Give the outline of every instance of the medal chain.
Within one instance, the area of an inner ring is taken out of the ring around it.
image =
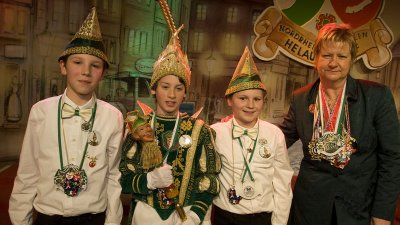
[[[326,127],[324,129],[327,131],[332,131],[334,130],[333,123],[334,119],[336,121],[338,114],[339,108],[340,108],[338,104],[340,103],[340,98],[342,94],[341,94],[337,96],[336,97],[334,101],[330,101],[327,97],[325,91],[321,91],[322,98],[322,102],[324,110],[326,110],[328,118],[327,119]],[[331,104],[334,103],[333,105]]]
[[[61,113],[62,109],[61,105],[62,101],[61,98],[63,97],[60,97],[58,107],[58,141],[59,149],[60,165],[62,170],[64,168],[63,163],[62,151],[61,134],[61,130],[63,134],[63,139],[66,152],[67,160],[68,165],[69,163],[68,153],[67,146],[65,136],[64,128],[63,126],[63,122],[61,118]],[[86,157],[88,146],[89,145],[88,140],[85,145],[84,152],[82,156],[82,157],[79,169],[81,170],[83,166],[83,163]],[[97,102],[96,102],[92,111],[93,125],[92,123],[89,130],[89,134],[92,130],[94,125],[94,123],[97,107]]]

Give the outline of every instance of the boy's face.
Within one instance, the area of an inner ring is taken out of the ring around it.
[[[61,74],[67,76],[67,96],[78,105],[82,105],[91,99],[93,93],[102,79],[105,71],[104,61],[98,57],[87,54],[72,54],[67,58],[66,62],[60,61],[59,65],[60,65]]]
[[[252,128],[256,123],[263,107],[264,100],[264,94],[262,90],[258,89],[251,89],[247,90],[241,91],[235,93],[226,100],[231,109],[235,118],[239,125],[248,128]]]
[[[180,82],[178,77],[174,75],[167,75],[158,80],[156,89],[152,90],[152,94],[154,94],[156,98],[156,103],[157,107],[156,112],[157,114],[162,115],[176,116],[179,111],[179,108],[185,97],[185,88],[184,84]]]

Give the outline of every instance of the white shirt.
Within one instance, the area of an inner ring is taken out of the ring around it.
[[[123,132],[123,116],[116,108],[105,102],[97,99],[93,96],[89,102],[79,108],[92,108],[97,101],[97,107],[93,130],[99,134],[98,138],[99,144],[96,146],[88,145],[87,156],[96,158],[96,164],[93,168],[89,166],[90,159],[86,157],[82,167],[88,178],[87,189],[79,192],[77,196],[69,197],[61,190],[57,190],[54,180],[54,175],[60,167],[60,157],[58,143],[58,104],[60,96],[46,99],[35,104],[31,109],[21,152],[18,171],[9,203],[9,212],[11,220],[14,225],[32,224],[32,206],[38,212],[48,215],[74,216],[89,213],[98,213],[106,211],[106,225],[120,224],[123,212],[122,205],[120,200],[121,188],[119,181],[121,175],[118,168],[120,160],[120,148]],[[88,131],[82,131],[81,126],[83,119],[77,116],[67,119],[62,119],[62,129],[65,134],[65,140],[61,134],[63,165],[73,164],[79,166],[81,162],[88,135]],[[63,94],[63,102],[67,103],[76,108],[75,104]]]
[[[245,135],[241,137],[243,150],[237,139],[232,140],[232,123],[238,126],[234,118],[226,122],[213,124],[211,127],[216,131],[216,148],[221,157],[222,163],[222,169],[219,175],[221,186],[221,190],[218,196],[214,199],[213,203],[222,209],[237,214],[250,214],[264,212],[272,212],[272,225],[286,225],[290,209],[292,197],[291,182],[293,171],[291,167],[283,134],[279,128],[263,120],[259,120],[254,127],[259,127],[259,131],[256,145],[252,159],[249,164],[254,180],[257,196],[252,199],[241,199],[239,204],[231,204],[227,196],[227,192],[233,185],[233,179],[235,182],[235,187],[238,196],[242,193],[241,189],[241,182],[243,174],[245,168],[243,155],[249,159],[251,153],[247,153],[247,147],[253,148],[251,139]],[[270,156],[266,157],[264,153],[264,146],[268,149]],[[249,180],[248,174],[245,180]]]

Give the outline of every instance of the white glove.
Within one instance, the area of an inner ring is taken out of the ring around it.
[[[165,164],[161,167],[159,167],[148,173],[147,174],[147,185],[148,189],[155,190],[153,189],[160,188],[164,188],[169,186],[173,183],[172,166],[168,165],[169,164]]]
[[[179,223],[178,221],[177,225],[198,225],[202,222],[201,221],[197,214],[190,210],[186,212],[187,219],[184,221],[182,222],[179,218]]]

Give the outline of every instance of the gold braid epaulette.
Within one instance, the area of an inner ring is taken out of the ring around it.
[[[184,206],[184,202],[189,182],[191,173],[192,172],[193,162],[198,142],[202,126],[203,126],[204,122],[201,120],[196,120],[196,121],[193,128],[191,138],[192,136],[192,144],[187,153],[186,158],[185,168],[182,180],[182,182],[179,195],[179,200],[178,202],[183,206]]]

